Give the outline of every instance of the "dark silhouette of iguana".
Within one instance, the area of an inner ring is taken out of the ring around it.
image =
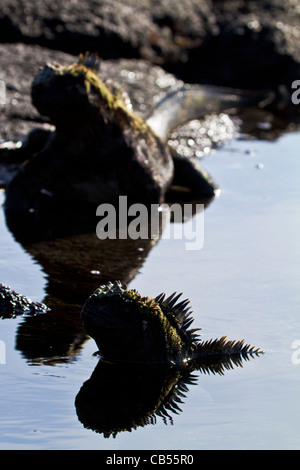
[[[186,364],[190,369],[197,368],[197,362],[201,363],[206,358],[214,358],[222,356],[235,360],[259,355],[261,351],[241,341],[228,341],[225,336],[219,339],[204,341],[199,341],[197,332],[200,328],[189,328],[193,322],[189,306],[189,300],[184,300],[178,303],[181,294],[173,294],[166,299],[163,293],[154,298],[144,297],[134,289],[128,289],[127,285],[117,281],[99,287],[87,300],[82,309],[82,317],[86,331],[97,343],[101,356],[111,361],[148,364]]]

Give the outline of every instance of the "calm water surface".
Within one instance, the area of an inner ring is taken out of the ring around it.
[[[163,290],[168,293],[179,291],[191,300],[196,325],[202,328],[201,334],[203,339],[225,335],[232,339],[242,339],[265,350],[264,356],[245,363],[243,367],[227,371],[224,376],[197,373],[197,385],[190,385],[180,414],[173,416],[173,424],[165,425],[161,418],[157,418],[157,423],[119,434],[116,438],[107,438],[84,427],[77,418],[74,400],[81,386],[91,375],[99,359],[92,355],[97,349],[93,340],[87,339],[73,361],[59,363],[34,365],[28,362],[16,347],[16,332],[23,319],[0,320],[0,340],[5,343],[6,363],[0,365],[1,382],[0,449],[251,449],[300,449],[300,406],[299,401],[300,379],[300,355],[292,346],[297,341],[300,350],[300,243],[300,161],[299,157],[300,133],[291,133],[272,143],[263,141],[234,141],[203,161],[203,165],[209,170],[222,189],[221,196],[206,209],[204,219],[204,247],[197,251],[185,251],[185,240],[161,240],[152,250],[142,268],[130,285],[144,294],[156,295]],[[27,295],[33,300],[43,301],[48,278],[42,269],[14,239],[6,227],[1,210],[0,229],[0,281]],[[1,203],[5,195],[1,192]]]

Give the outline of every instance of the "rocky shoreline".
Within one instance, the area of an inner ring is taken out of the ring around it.
[[[191,0],[157,2],[153,0],[96,0],[84,2],[68,0],[62,4],[48,0],[41,2],[34,0],[2,0],[0,8],[0,79],[6,84],[6,105],[1,104],[0,135],[2,139],[22,137],[37,124],[46,126],[31,105],[30,90],[33,77],[40,67],[49,61],[72,63],[79,52],[94,51],[103,59],[101,71],[104,77],[120,78],[125,87],[130,84],[132,73],[141,77],[139,84],[130,87],[137,111],[149,106],[163,93],[180,85],[183,81],[191,83],[207,83],[242,88],[276,90],[284,90],[286,100],[290,100],[292,82],[300,78],[300,2],[295,0],[267,0],[260,2],[248,2],[241,0],[231,0],[223,2],[216,0],[205,1]],[[293,105],[293,110],[297,115],[298,109]]]

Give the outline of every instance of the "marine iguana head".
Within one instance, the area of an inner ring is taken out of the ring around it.
[[[94,338],[103,356],[110,359],[120,361],[148,363],[172,363],[187,360],[192,353],[196,337],[195,330],[188,330],[188,326],[192,321],[189,316],[188,300],[175,304],[181,294],[177,296],[173,295],[166,299],[164,293],[155,298],[141,296],[136,290],[127,288],[126,284],[117,281],[98,288],[85,303],[82,310],[82,316],[87,333]]]
[[[106,126],[113,120],[124,119],[140,125],[145,122],[133,113],[129,108],[123,95],[113,84],[109,86],[100,79],[98,74],[99,68],[99,59],[94,55],[87,53],[84,55],[80,55],[78,61],[68,66],[63,66],[57,63],[48,64],[36,75],[32,85],[31,95],[33,104],[41,114],[47,116],[54,125],[59,129],[67,129],[69,121],[73,128],[77,122],[81,128],[86,121],[89,125],[100,120]]]
[[[199,328],[188,329],[193,321],[191,314],[188,300],[178,301],[181,294],[173,294],[166,299],[164,292],[154,298],[141,296],[135,289],[130,289],[119,281],[99,287],[86,301],[82,310],[82,316],[87,333],[95,340],[102,356],[109,360],[154,364],[190,364],[194,369],[209,358],[214,361],[216,357],[230,357],[237,362],[242,358],[249,356],[258,355],[261,351],[244,343],[244,340],[238,341],[227,341],[225,336],[219,339],[203,342],[199,340],[197,332]]]

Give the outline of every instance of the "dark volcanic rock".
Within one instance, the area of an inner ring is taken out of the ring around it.
[[[34,75],[38,72],[39,68],[49,61],[63,61],[70,64],[75,58],[67,54],[56,51],[46,50],[38,46],[29,46],[22,44],[2,44],[0,47],[0,80],[4,80],[6,92],[5,104],[0,105],[0,138],[5,139],[17,138],[25,135],[34,127],[39,123],[43,122],[40,116],[31,103],[31,86]]]
[[[279,0],[267,0],[259,2],[236,1],[232,0],[224,2],[218,0],[214,0],[213,4],[216,13],[219,32],[210,42],[207,48],[193,52],[190,58],[190,63],[196,64],[197,58],[201,59],[201,54],[207,65],[206,78],[210,81],[217,82],[221,80],[224,85],[258,88],[274,88],[284,83],[289,89],[291,84],[300,74],[300,8],[299,1]]]
[[[208,24],[214,17],[210,9],[210,2],[183,0],[179,2],[160,2],[149,0],[101,0],[75,1],[69,0],[62,2],[47,0],[40,2],[36,0],[3,0],[1,4],[0,23],[1,31],[0,42],[24,41],[58,49],[77,54],[84,49],[98,51],[103,58],[130,57],[139,57],[144,54],[153,56],[178,54],[193,38],[203,37],[207,34]]]
[[[224,85],[257,88],[274,88],[283,83],[287,86],[300,75],[300,8],[299,1],[283,0],[264,0],[260,2],[251,2],[244,0],[205,0],[158,1],[154,0],[97,0],[81,1],[67,0],[63,2],[48,0],[41,2],[34,0],[2,0],[0,8],[0,41],[30,43],[75,54],[86,50],[95,51],[104,59],[125,58],[142,58],[158,64],[186,81],[200,82],[207,81]]]

